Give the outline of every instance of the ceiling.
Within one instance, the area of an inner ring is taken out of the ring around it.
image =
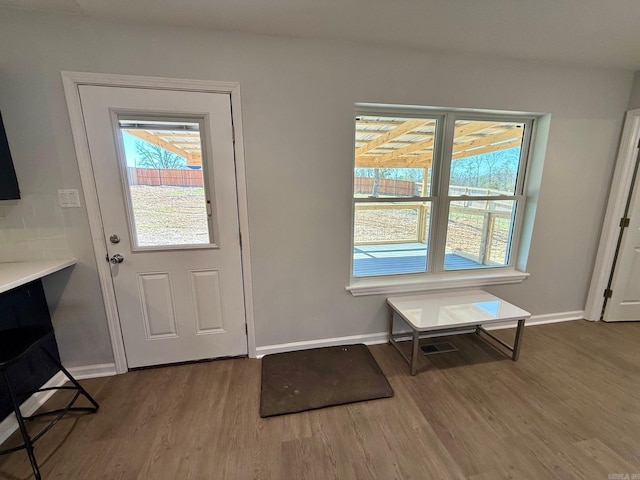
[[[26,0],[0,0],[0,6],[55,11],[96,18],[129,22],[192,27],[294,37],[319,38],[399,47],[495,56],[536,61],[636,70],[640,69],[640,0],[320,0]]]

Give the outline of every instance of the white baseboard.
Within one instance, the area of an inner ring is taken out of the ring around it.
[[[265,355],[285,352],[330,346],[345,345],[357,343],[363,343],[368,345],[388,343],[388,333],[384,332],[378,333],[330,338],[264,346],[256,348],[257,358],[261,358]],[[526,326],[531,326],[584,319],[584,310],[576,311],[562,312],[550,314],[534,315],[526,322]],[[493,330],[509,328],[515,328],[518,322],[514,321],[491,326],[486,330]],[[473,333],[474,329],[470,329],[468,333]],[[445,333],[441,335],[449,335]]]
[[[68,368],[69,372],[78,380],[92,378],[96,378],[117,375],[115,363],[108,363],[106,364],[100,364],[78,367],[74,367]]]
[[[82,379],[93,378],[116,375],[115,363],[110,363],[78,367],[74,367],[68,368],[69,372],[78,380]],[[43,392],[35,393],[21,404],[21,411],[24,416],[29,416],[36,412],[56,391],[47,391]],[[12,413],[0,423],[0,445],[19,428],[14,414]],[[64,385],[67,381],[66,377],[62,372],[58,372],[47,382],[42,387],[56,387]]]
[[[257,358],[261,358],[265,355],[284,352],[324,347],[329,346],[346,345],[359,343],[363,343],[369,345],[386,343],[388,339],[387,331],[381,333],[369,334],[330,338],[273,345],[265,346],[256,348]]]

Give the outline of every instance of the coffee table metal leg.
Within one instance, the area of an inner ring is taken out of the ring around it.
[[[390,343],[394,343],[392,342],[393,334],[394,316],[394,312],[393,308],[389,308],[389,337],[388,342]]]
[[[419,348],[419,332],[415,330],[413,332],[412,349],[412,353],[410,367],[411,374],[412,376],[416,374],[418,354]]]
[[[522,339],[522,334],[524,329],[525,319],[520,319],[522,320],[518,320],[518,324],[516,332],[514,341],[512,358],[514,361],[518,360],[521,341]]]
[[[485,329],[481,324],[476,327],[476,334],[482,337],[481,333],[492,339],[501,345],[512,353],[511,357],[513,361],[517,361],[519,356],[519,352],[522,339],[523,332],[525,324],[525,319],[518,320],[514,343],[511,345],[506,342]]]

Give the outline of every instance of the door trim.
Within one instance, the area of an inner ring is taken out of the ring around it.
[[[596,321],[600,319],[604,302],[604,291],[607,287],[615,253],[616,245],[620,229],[620,219],[623,217],[628,194],[632,186],[631,182],[640,138],[640,109],[628,110],[626,115],[611,185],[610,193],[590,286],[585,307],[585,319]]]
[[[85,200],[99,279],[104,302],[114,359],[117,373],[126,373],[128,369],[115,293],[109,264],[103,260],[107,253],[102,221],[82,112],[79,89],[80,85],[145,88],[163,90],[220,93],[231,94],[232,118],[235,131],[234,150],[239,222],[242,245],[241,251],[245,315],[247,330],[248,356],[256,359],[255,330],[250,256],[248,211],[241,108],[240,85],[236,82],[225,82],[181,79],[63,71],[61,73],[76,153]]]

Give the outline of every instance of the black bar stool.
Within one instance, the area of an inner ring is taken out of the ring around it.
[[[24,443],[18,446],[0,451],[0,455],[11,453],[26,448],[36,480],[40,480],[41,476],[34,453],[34,443],[53,427],[67,412],[74,410],[96,412],[100,406],[48,350],[42,344],[48,337],[53,335],[53,330],[49,327],[34,326],[0,331],[0,370],[8,391]],[[66,376],[73,386],[48,387],[24,393],[18,395],[11,384],[8,373],[9,368],[24,358],[36,348],[40,348],[48,359]],[[76,393],[66,407],[24,417],[20,410],[20,398],[25,398],[37,392],[50,391],[53,390],[74,390]],[[55,418],[36,435],[31,437],[27,431],[25,422],[46,415],[55,415]],[[74,404],[82,393],[93,406],[89,407],[73,407]]]

